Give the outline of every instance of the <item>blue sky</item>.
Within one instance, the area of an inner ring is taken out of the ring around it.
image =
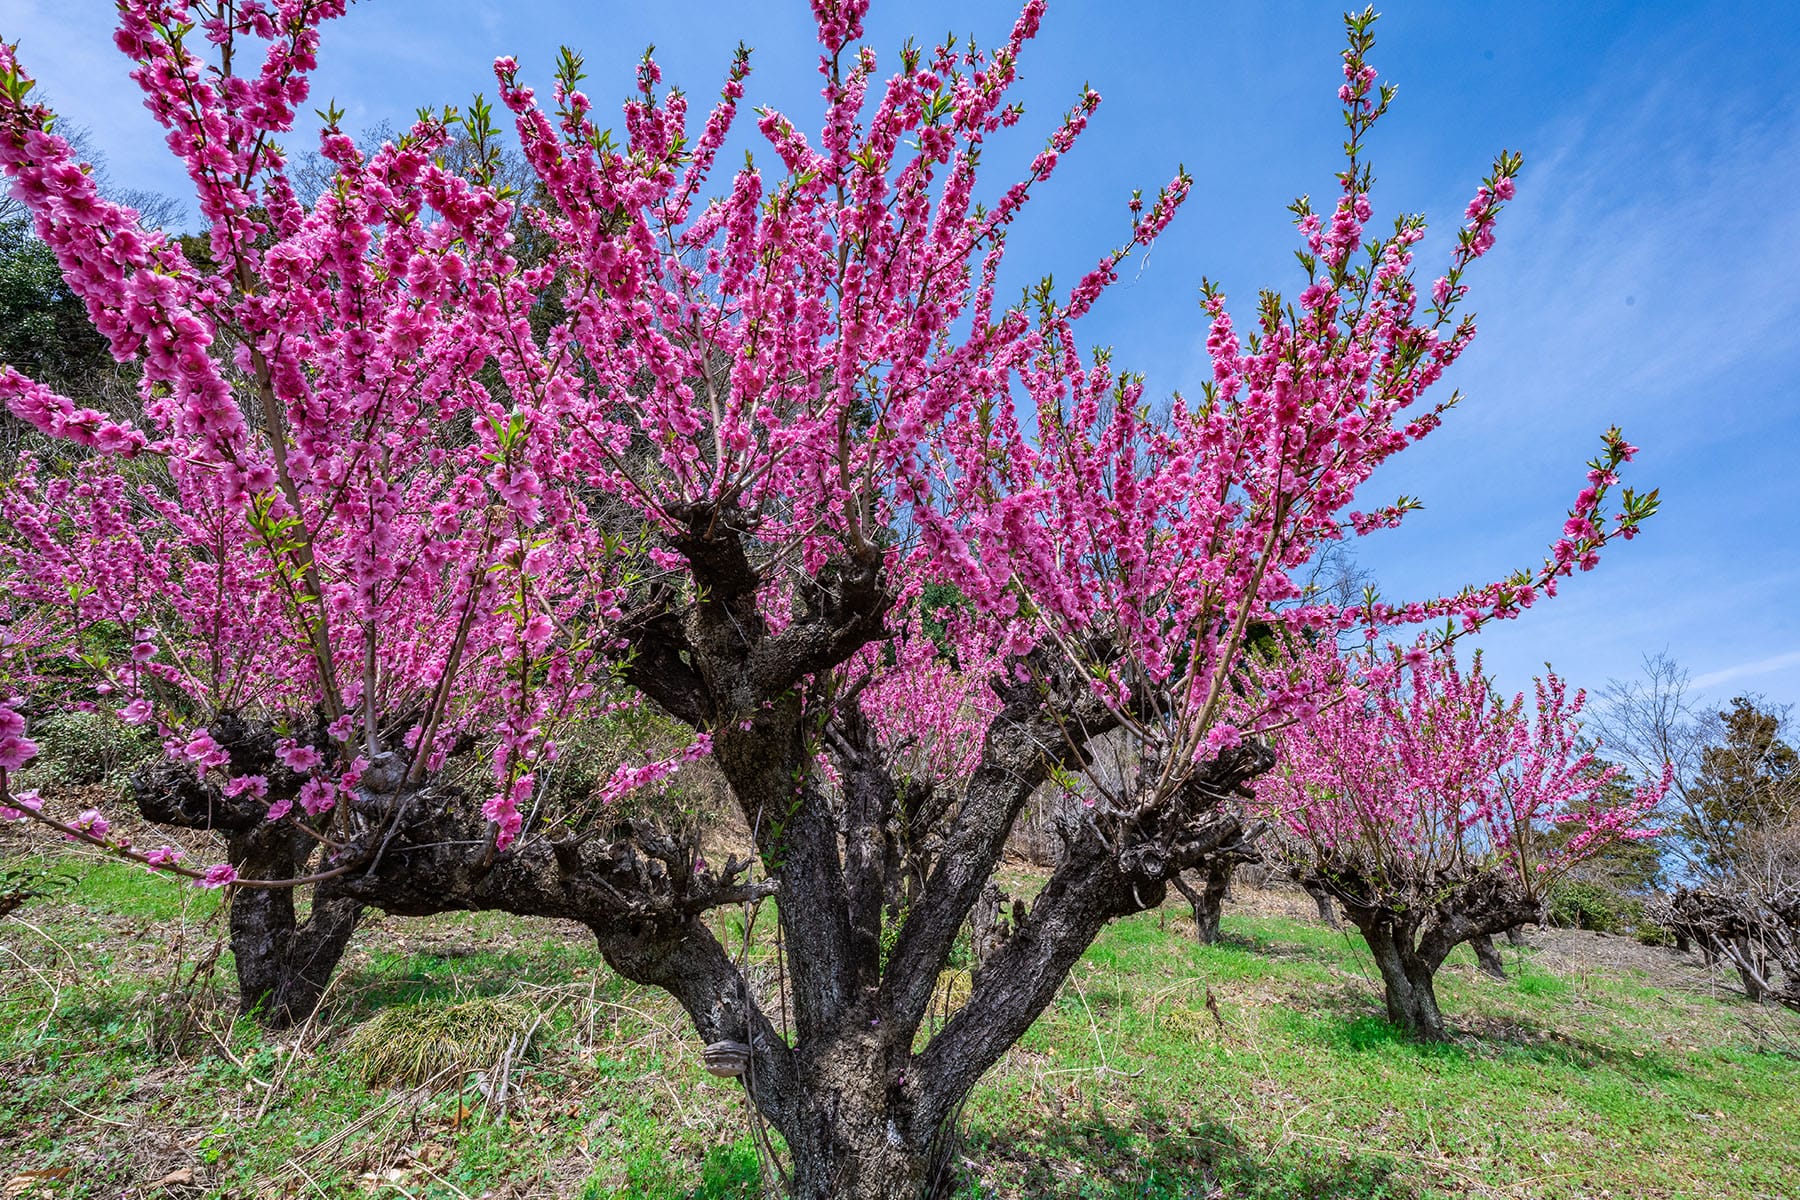
[[[1640,537],[1521,620],[1482,635],[1490,668],[1517,686],[1544,662],[1589,688],[1636,671],[1641,655],[1668,649],[1717,700],[1745,689],[1800,700],[1800,455],[1800,19],[1783,4],[1412,3],[1386,5],[1372,61],[1401,92],[1372,142],[1377,212],[1425,211],[1436,224],[1423,269],[1430,272],[1476,181],[1502,146],[1526,154],[1518,197],[1472,281],[1481,334],[1453,377],[1469,398],[1444,429],[1374,479],[1370,501],[1408,492],[1427,504],[1403,529],[1364,540],[1357,549],[1391,599],[1449,589],[1540,561],[1605,426],[1618,422],[1642,451],[1629,483],[1663,488],[1663,511]],[[1025,126],[983,165],[996,190],[1018,174],[1084,81],[1106,97],[1089,132],[1030,212],[1011,253],[1016,269],[1072,282],[1123,231],[1130,188],[1155,189],[1183,162],[1196,177],[1194,197],[1147,261],[1134,264],[1086,328],[1159,391],[1195,389],[1208,372],[1196,289],[1202,273],[1223,282],[1241,313],[1263,285],[1297,291],[1286,205],[1297,194],[1330,195],[1341,133],[1334,99],[1342,21],[1330,3],[1053,3],[1043,34],[1022,63]],[[709,103],[738,40],[756,47],[748,98],[814,125],[817,51],[803,0],[670,4],[382,0],[360,3],[326,32],[315,106],[335,97],[353,129],[491,89],[491,59],[510,52],[546,91],[557,45],[584,50],[596,103],[624,95],[642,47],[654,41],[667,78]],[[111,45],[108,0],[4,0],[0,30],[67,117],[90,127],[118,182],[183,195],[183,183]],[[996,44],[1013,18],[1009,4],[876,1],[869,33],[887,68],[908,35],[928,44],[950,29]]]

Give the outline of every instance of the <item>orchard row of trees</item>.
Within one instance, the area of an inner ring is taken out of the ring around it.
[[[0,398],[25,435],[0,498],[0,808],[172,875],[231,890],[230,928],[244,1006],[277,1024],[310,1012],[363,914],[486,909],[580,921],[614,970],[673,995],[785,1141],[795,1196],[913,1196],[935,1179],[943,1133],[970,1087],[1028,1028],[1108,921],[1158,905],[1183,873],[1214,874],[1272,830],[1376,948],[1394,1017],[1424,1037],[1444,1035],[1429,977],[1450,947],[1537,915],[1550,882],[1645,826],[1671,776],[1651,763],[1630,790],[1578,740],[1581,699],[1548,678],[1530,708],[1454,662],[1455,637],[1540,603],[1656,509],[1618,479],[1634,448],[1610,429],[1542,563],[1404,603],[1307,586],[1344,541],[1398,525],[1414,503],[1356,504],[1372,471],[1436,429],[1457,400],[1436,387],[1475,335],[1467,291],[1522,163],[1504,152],[1479,186],[1431,284],[1416,279],[1422,217],[1375,226],[1366,140],[1394,97],[1370,64],[1373,14],[1350,15],[1340,88],[1346,152],[1328,203],[1295,202],[1302,285],[1234,317],[1217,287],[1203,285],[1212,378],[1155,416],[1143,380],[1078,347],[1078,323],[1188,197],[1188,174],[1126,201],[1120,240],[1067,292],[1045,280],[1004,304],[1009,232],[1082,134],[1100,95],[1077,95],[1024,177],[997,189],[980,174],[982,149],[1023,119],[1009,93],[1044,10],[1032,0],[995,50],[949,42],[882,62],[860,39],[866,0],[817,0],[824,116],[810,132],[766,107],[754,116],[761,157],[720,179],[751,69],[740,52],[704,117],[645,58],[617,129],[601,128],[571,52],[542,100],[510,58],[495,63],[500,105],[428,111],[397,137],[359,147],[329,111],[315,158],[291,169],[285,146],[337,0],[121,0],[116,40],[190,180],[204,232],[180,239],[100,191],[10,47],[0,49],[0,160],[59,304],[78,304],[117,368],[65,371],[35,334],[0,370]],[[80,711],[144,731],[164,753],[133,781],[135,807],[155,825],[222,834],[224,861],[189,863],[177,845],[133,845],[100,809],[71,813],[15,783],[44,724]],[[1043,890],[1001,920],[991,884],[1009,834],[1043,786],[1080,792]],[[786,1024],[705,915],[777,897],[793,1019]],[[668,795],[704,767],[750,830],[750,856],[709,863]],[[960,1010],[921,1037],[939,975],[975,917],[984,961]],[[644,731],[596,770],[593,729]]]

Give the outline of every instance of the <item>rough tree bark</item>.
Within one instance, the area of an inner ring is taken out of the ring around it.
[[[1524,895],[1512,881],[1495,871],[1482,872],[1460,881],[1436,879],[1414,881],[1413,895],[1434,897],[1435,903],[1396,904],[1388,892],[1364,878],[1355,862],[1335,861],[1309,873],[1307,882],[1325,887],[1342,901],[1346,912],[1369,946],[1383,980],[1384,999],[1389,1020],[1412,1039],[1431,1042],[1448,1040],[1448,1031],[1435,995],[1434,976],[1455,946],[1475,941],[1478,960],[1482,957],[1481,942],[1497,961],[1490,937],[1541,915],[1541,903]]]
[[[295,886],[233,888],[229,900],[229,928],[242,1014],[255,1014],[262,1023],[278,1029],[304,1020],[314,1012],[359,922],[363,907],[328,880],[309,885],[311,904],[306,920],[297,919]],[[222,834],[228,860],[243,880],[280,883],[305,877],[319,843],[291,824],[267,824],[263,804],[248,796],[231,798],[198,779],[193,769],[163,761],[139,771],[132,781],[132,795],[142,816],[161,824]],[[210,732],[231,757],[232,775],[262,775],[270,781],[271,797],[291,799],[302,781],[274,758],[274,730],[228,714],[211,723]]]
[[[325,882],[312,887],[310,913],[304,921],[296,920],[295,889],[286,887],[236,889],[229,900],[229,929],[239,987],[240,1010],[273,1028],[283,1028],[305,1020],[315,1011],[358,924],[364,907]],[[293,878],[303,870],[315,847],[311,842],[273,825],[230,836],[227,855],[245,878],[273,881]]]
[[[1389,1021],[1415,1040],[1439,1042],[1449,1040],[1445,1024],[1435,996],[1433,981],[1435,966],[1426,962],[1416,949],[1414,929],[1404,919],[1385,913],[1364,915],[1351,910],[1352,916],[1369,946],[1383,981],[1386,1010]]]
[[[1738,938],[1734,948],[1736,953],[1732,956],[1747,998],[1751,1003],[1760,1004],[1766,1000],[1767,992],[1763,982],[1766,972],[1766,963],[1745,938]]]
[[[1198,942],[1203,945],[1216,944],[1220,938],[1220,923],[1224,901],[1230,897],[1235,872],[1241,865],[1262,863],[1262,854],[1256,846],[1266,828],[1260,821],[1243,829],[1232,846],[1207,856],[1200,869],[1195,872],[1202,884],[1195,889],[1178,870],[1169,880],[1188,902],[1192,911]]]
[[[1489,934],[1478,934],[1470,939],[1469,943],[1476,957],[1479,969],[1492,977],[1503,980],[1507,977],[1503,961]]]
[[[1015,929],[1023,923],[1026,911],[1023,901],[1013,899],[995,883],[990,882],[983,889],[970,918],[972,954],[977,971],[984,966]]]
[[[1301,884],[1302,888],[1315,902],[1320,920],[1330,928],[1334,929],[1341,928],[1332,896],[1328,889],[1316,883],[1308,881]]]
[[[1201,886],[1196,888],[1177,873],[1170,881],[1189,903],[1192,913],[1197,941],[1204,946],[1219,942],[1223,902],[1228,891],[1233,864],[1229,862],[1212,862],[1201,875]]]

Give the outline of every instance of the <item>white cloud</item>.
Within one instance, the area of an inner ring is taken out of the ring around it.
[[[1800,649],[1740,663],[1695,677],[1690,681],[1696,690],[1708,690],[1741,679],[1773,672],[1800,665]]]
[[[1562,131],[1556,149],[1527,166],[1519,201],[1501,234],[1524,253],[1498,255],[1492,280],[1481,270],[1476,296],[1505,297],[1503,305],[1481,304],[1486,326],[1467,360],[1474,386],[1506,402],[1482,407],[1493,417],[1516,417],[1520,409],[1566,407],[1619,412],[1682,403],[1735,365],[1790,357],[1800,345],[1800,294],[1791,285],[1800,263],[1800,210],[1772,200],[1800,188],[1800,127],[1781,98],[1723,95],[1696,107],[1690,93],[1667,83],[1641,90],[1633,79],[1610,80]]]
[[[1578,480],[1573,459],[1592,452],[1594,435],[1616,421],[1645,452],[1625,482],[1664,489],[1664,509],[1635,544],[1615,547],[1595,575],[1571,581],[1571,593],[1491,639],[1507,648],[1504,666],[1521,673],[1547,657],[1585,682],[1632,674],[1641,651],[1663,647],[1698,667],[1731,662],[1748,648],[1794,645],[1792,523],[1800,482],[1784,463],[1797,430],[1790,388],[1800,356],[1800,210],[1780,199],[1800,191],[1800,91],[1784,79],[1731,77],[1718,57],[1683,51],[1673,33],[1657,53],[1620,61],[1538,136],[1494,256],[1479,265],[1473,283],[1482,332],[1456,372],[1471,402],[1434,438],[1374,481],[1373,493],[1420,493],[1430,508],[1392,547],[1370,544],[1369,565],[1398,594],[1445,570],[1479,572],[1479,564],[1530,555]],[[1787,691],[1800,679],[1800,653],[1782,653],[1719,668],[1694,680],[1700,688],[1752,675]]]

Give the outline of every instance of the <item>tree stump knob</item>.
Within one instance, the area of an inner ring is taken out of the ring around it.
[[[708,1044],[703,1051],[703,1060],[708,1071],[716,1077],[738,1077],[744,1074],[749,1064],[751,1049],[749,1045],[741,1042],[727,1040]]]

